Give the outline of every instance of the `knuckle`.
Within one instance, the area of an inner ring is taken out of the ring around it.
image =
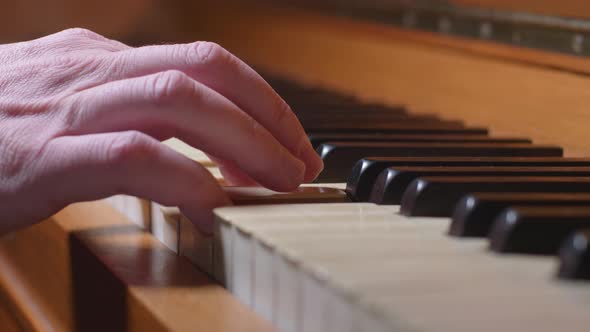
[[[190,79],[187,75],[180,71],[172,70],[156,74],[146,88],[148,89],[148,94],[157,102],[169,102],[193,92],[194,88]]]
[[[69,38],[76,38],[97,39],[104,39],[104,37],[90,30],[84,28],[80,28],[79,27],[75,28],[70,28],[62,31],[58,33]]]
[[[110,142],[106,148],[106,160],[109,164],[118,165],[127,164],[130,162],[145,160],[147,158],[152,158],[157,150],[156,149],[156,145],[145,135],[139,132],[132,131],[125,133],[119,135]]]
[[[84,122],[84,118],[86,113],[85,110],[86,104],[76,95],[60,98],[51,101],[51,106],[48,108],[58,113],[64,128],[64,132],[71,134],[75,134],[79,128],[80,124]]]
[[[208,65],[224,65],[230,62],[232,58],[230,53],[218,44],[211,42],[197,42],[192,45],[189,57],[192,61],[191,62],[197,61],[199,64]]]

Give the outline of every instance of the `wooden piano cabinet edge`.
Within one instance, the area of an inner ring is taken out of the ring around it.
[[[566,156],[590,156],[590,147],[586,144],[587,132],[586,123],[590,123],[586,100],[590,100],[590,76],[571,72],[590,73],[590,59],[567,56],[405,30],[393,27],[319,15],[296,9],[277,8],[271,5],[264,8],[253,6],[249,8],[211,5],[202,21],[198,11],[187,11],[196,15],[184,23],[184,34],[200,32],[199,37],[217,42],[262,70],[308,84],[315,84],[377,102],[408,105],[413,111],[438,113],[443,118],[464,120],[467,125],[489,127],[493,135],[514,135],[531,137],[536,143],[564,146]]]
[[[185,259],[178,256],[158,242],[152,235],[146,232],[105,203],[100,201],[71,205],[45,222],[7,236],[0,241],[0,285],[19,311],[19,317],[30,323],[26,330],[39,331],[53,330],[168,331],[200,330],[215,331],[273,331],[271,325],[235,299],[225,290],[196,269]]]

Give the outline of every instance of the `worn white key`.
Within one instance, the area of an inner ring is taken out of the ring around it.
[[[143,229],[148,230],[151,228],[151,223],[150,206],[149,201],[136,197],[125,195],[115,195],[104,200],[121,214],[122,214],[135,224]]]
[[[165,207],[153,202],[151,203],[152,217],[152,234],[163,244],[171,250],[178,254],[179,251],[179,231],[181,215],[178,209],[176,208]]]
[[[379,303],[391,323],[397,330],[452,330],[467,331],[478,330],[480,320],[473,318],[467,328],[461,320],[470,308],[484,308],[483,312],[494,310],[495,320],[481,318],[490,322],[498,320],[505,330],[511,330],[534,323],[533,318],[547,310],[564,310],[565,314],[554,318],[559,320],[559,324],[537,327],[543,330],[550,331],[560,324],[564,326],[582,327],[589,322],[582,306],[578,305],[583,298],[588,304],[588,286],[577,288],[587,297],[579,296],[577,300],[571,298],[563,283],[550,280],[552,271],[555,267],[552,259],[524,256],[498,256],[483,250],[486,242],[479,240],[460,241],[445,237],[441,231],[438,239],[427,236],[423,245],[415,245],[420,239],[420,234],[428,234],[432,227],[426,223],[416,222],[416,236],[410,236],[405,232],[391,232],[391,243],[396,244],[390,254],[375,258],[371,250],[367,250],[364,259],[362,252],[346,251],[350,246],[333,242],[317,242],[318,250],[315,254],[309,243],[300,242],[301,248],[291,246],[290,261],[302,260],[298,264],[304,272],[306,267],[320,271],[328,285],[353,295],[368,303]],[[442,310],[450,299],[455,299],[465,305],[455,310]],[[345,259],[336,255],[341,249],[346,259],[355,253],[354,264],[347,264]],[[486,298],[503,297],[505,301],[486,301]],[[319,250],[330,246],[336,246],[332,252]],[[402,299],[407,297],[413,305],[408,305]],[[367,324],[375,323],[367,319]],[[518,300],[509,301],[513,297]]]
[[[226,269],[230,274],[229,287],[236,296],[245,303],[251,305],[266,317],[274,321],[280,328],[289,330],[298,329],[294,325],[297,321],[292,319],[297,315],[287,316],[297,304],[292,301],[299,295],[276,297],[272,294],[273,290],[283,293],[290,292],[295,288],[272,284],[273,273],[280,273],[269,268],[273,263],[264,261],[272,257],[272,247],[266,248],[257,247],[258,243],[252,242],[251,231],[274,230],[286,232],[290,229],[296,230],[305,227],[315,228],[320,224],[330,223],[331,231],[335,231],[344,224],[369,222],[378,223],[387,223],[389,218],[394,215],[398,208],[389,206],[378,206],[366,203],[358,204],[344,204],[287,205],[281,206],[251,206],[242,208],[234,207],[218,209],[216,212],[221,228],[223,246],[230,254],[225,257]],[[281,303],[268,302],[274,299],[286,300]],[[274,312],[283,312],[278,317],[274,317]],[[288,278],[291,273],[286,272],[283,278]],[[332,232],[326,232],[325,236],[332,236]]]
[[[220,243],[222,236],[221,228],[215,233],[213,238],[205,237],[194,227],[190,223],[186,218],[181,218],[181,225],[177,228],[181,231],[178,236],[180,253],[185,256],[200,268],[212,276],[231,290],[232,288],[232,283],[228,278],[231,267],[223,262],[227,261],[224,257],[231,257],[232,254],[230,250],[226,250],[222,247],[216,248],[215,243]],[[306,195],[316,199],[332,200],[343,200],[343,195],[330,188],[323,197],[318,196],[314,191],[306,190],[293,194],[279,194],[266,189],[258,188],[248,188],[226,187],[225,189],[231,197],[237,197],[236,199],[241,202],[245,202],[256,201],[258,204],[267,200],[271,202],[284,202],[305,200]],[[240,211],[255,211],[254,215],[264,214],[266,216],[272,216],[271,212],[275,207],[253,207],[239,207]],[[316,204],[298,204],[299,209],[314,211],[318,211],[318,208],[310,208],[310,206]],[[285,211],[285,207],[277,209],[282,213]],[[333,207],[331,211],[338,210]],[[241,217],[245,213],[240,213]],[[227,249],[232,246],[226,246]],[[230,207],[234,209],[237,207]]]
[[[193,160],[198,162],[204,166],[208,167],[209,166],[216,166],[205,153],[197,149],[196,149],[180,140],[175,138],[172,138],[162,143],[180,153]]]

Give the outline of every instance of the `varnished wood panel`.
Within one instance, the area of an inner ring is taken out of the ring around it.
[[[512,0],[453,0],[452,2],[457,4],[474,6],[493,9],[535,13],[547,15],[553,15],[584,18],[590,18],[590,3],[585,0],[566,0],[562,1],[546,0],[520,0],[516,1]]]
[[[0,285],[16,306],[22,318],[29,322],[31,330],[43,331],[98,330],[176,331],[195,330],[218,331],[272,331],[271,326],[241,304],[222,288],[212,282],[183,258],[177,256],[162,245],[148,233],[143,231],[103,202],[73,204],[49,220],[0,240]]]

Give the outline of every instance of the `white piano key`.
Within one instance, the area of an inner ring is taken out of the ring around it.
[[[214,244],[213,249],[214,253],[213,257],[214,259],[213,263],[216,279],[224,284],[227,289],[232,293],[234,292],[233,279],[232,281],[233,271],[233,244],[232,240],[234,231],[231,224],[223,222],[216,216],[214,236]]]
[[[225,273],[229,273],[228,289],[244,302],[248,304],[256,304],[256,308],[266,308],[261,311],[265,316],[273,317],[271,310],[276,309],[276,303],[270,302],[273,298],[266,289],[258,298],[254,290],[257,280],[274,280],[273,270],[265,267],[271,266],[271,262],[265,263],[265,259],[272,257],[272,253],[265,254],[264,250],[272,251],[271,247],[256,250],[256,247],[250,236],[249,230],[257,229],[261,226],[286,228],[292,223],[299,225],[304,221],[313,221],[310,225],[312,226],[319,222],[339,221],[338,223],[368,220],[386,220],[385,216],[391,216],[397,208],[387,207],[380,207],[373,204],[333,203],[335,204],[299,204],[276,206],[263,206],[228,207],[215,210],[218,236],[223,242],[219,247],[226,254],[214,256],[218,258],[223,256],[224,263],[214,262],[214,265],[225,266]],[[260,257],[254,257],[257,251]],[[263,285],[257,288],[262,289]],[[235,218],[236,222],[232,222]]]
[[[196,149],[180,140],[175,138],[162,142],[167,146],[189,158],[200,163],[204,166],[214,166],[214,164],[206,154],[200,150]]]
[[[178,230],[179,234],[179,253],[188,259],[202,271],[215,278],[217,278],[215,274],[213,265],[214,245],[214,237],[202,233],[198,229],[189,219],[182,215],[179,220],[180,222]]]
[[[254,245],[254,278],[252,296],[252,308],[263,317],[269,321],[273,321],[273,309],[276,303],[275,297],[274,297],[277,286],[274,274],[277,272],[273,263],[273,259],[274,253],[273,249],[255,240]]]
[[[143,229],[148,230],[151,228],[151,214],[149,201],[136,197],[125,195],[117,195],[104,199],[108,204],[135,224]]]
[[[319,187],[332,188],[341,190],[345,190],[347,185],[346,183],[308,183],[306,184],[302,184],[301,187]]]
[[[232,276],[233,294],[243,303],[250,306],[252,305],[252,294],[254,277],[252,271],[254,263],[254,251],[252,239],[250,234],[241,230],[234,228],[232,232],[232,241],[233,259]]]
[[[462,326],[464,331],[478,330],[476,318],[468,329],[459,322],[467,309],[483,307],[487,299],[504,295],[506,299],[504,306],[486,308],[494,311],[495,319],[502,320],[507,329],[514,329],[524,324],[533,324],[532,319],[545,310],[541,304],[534,310],[527,303],[547,303],[549,308],[558,309],[554,302],[561,302],[559,307],[573,314],[561,317],[561,325],[582,326],[589,321],[586,314],[575,305],[563,291],[562,283],[549,280],[554,267],[553,259],[524,256],[498,256],[484,250],[485,242],[481,240],[460,241],[446,237],[441,232],[438,240],[428,236],[424,245],[410,245],[419,242],[419,238],[396,232],[391,232],[391,238],[397,246],[392,246],[392,254],[374,258],[370,249],[364,260],[361,253],[351,259],[356,264],[346,264],[346,258],[351,258],[345,243],[323,242],[323,247],[334,246],[333,256],[342,250],[345,258],[334,259],[324,253],[313,259],[313,254],[299,256],[303,267],[315,267],[324,274],[328,272],[328,283],[338,290],[344,290],[359,297],[387,299],[397,311],[387,312],[394,326],[402,331],[414,328],[432,330],[456,330]],[[443,299],[456,299],[465,303],[461,310],[446,310]],[[427,321],[416,313],[425,312],[425,307],[439,315],[429,315]],[[415,304],[410,310],[401,298],[413,299]],[[433,229],[424,223],[416,223],[419,234],[420,228]],[[511,296],[523,300],[519,306],[510,301]],[[293,250],[289,252],[291,259],[297,254]],[[550,328],[539,327],[550,332],[555,325]],[[308,249],[310,243],[301,244]],[[475,289],[479,296],[472,296]],[[488,303],[504,303],[495,300]]]
[[[151,203],[152,217],[152,234],[163,244],[175,253],[179,253],[179,230],[181,214],[179,213],[178,209],[165,207],[153,202]]]
[[[354,305],[355,304],[345,300],[344,301],[341,295],[334,292],[328,291],[327,294],[328,299],[326,307],[330,309],[325,311],[326,316],[326,327],[325,331],[334,332],[361,332],[359,324],[360,315]]]
[[[319,280],[313,275],[302,271],[298,271],[302,280],[302,314],[301,318],[302,322],[302,331],[309,332],[325,332],[327,327],[326,322],[326,314],[328,306],[329,296],[326,291],[328,288]]]
[[[275,290],[276,292],[276,307],[272,316],[274,325],[281,331],[288,332],[296,332],[301,331],[300,325],[302,322],[301,318],[302,312],[301,302],[302,288],[298,274],[299,269],[296,263],[283,257],[275,256],[275,261],[273,265],[276,266],[277,281]]]

